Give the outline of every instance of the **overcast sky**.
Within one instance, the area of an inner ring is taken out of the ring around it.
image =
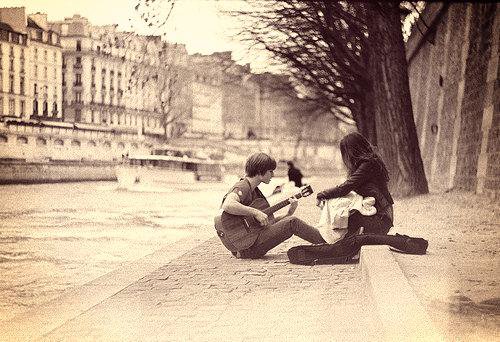
[[[55,21],[78,14],[88,18],[91,23],[99,25],[110,24],[118,24],[121,30],[134,31],[145,34],[161,35],[166,33],[167,40],[186,44],[189,53],[199,52],[205,54],[209,54],[215,51],[225,51],[230,50],[234,52],[233,58],[241,63],[250,62],[254,68],[263,69],[265,65],[265,57],[256,54],[248,55],[244,47],[231,39],[235,25],[233,21],[220,13],[219,9],[233,9],[243,5],[241,0],[177,0],[176,4],[167,25],[161,28],[148,28],[138,14],[135,8],[139,0],[1,0],[1,7],[26,7],[27,14],[37,12],[48,13],[48,20]],[[162,0],[156,0],[158,4]]]

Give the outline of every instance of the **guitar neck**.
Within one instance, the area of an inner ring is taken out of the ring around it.
[[[289,198],[286,199],[270,207],[263,210],[263,212],[269,216],[270,215],[282,208],[290,204],[289,199]],[[299,193],[291,197],[298,199],[302,197],[302,195],[303,194]]]

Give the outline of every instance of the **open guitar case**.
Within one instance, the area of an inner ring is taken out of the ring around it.
[[[342,264],[357,263],[359,260],[359,253],[362,245],[387,245],[397,252],[421,255],[425,254],[428,246],[428,241],[422,238],[416,238],[398,234],[392,235],[362,234],[349,236],[333,244],[303,245],[292,247],[286,252],[291,263],[295,264],[306,265],[333,264]]]

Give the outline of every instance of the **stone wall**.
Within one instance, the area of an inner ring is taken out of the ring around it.
[[[116,180],[115,171],[115,163],[95,162],[91,163],[73,162],[29,162],[10,160],[0,160],[0,184],[38,183],[70,182],[79,181],[111,181]]]
[[[14,122],[0,122],[0,158],[23,159],[29,161],[52,160],[78,161],[82,160],[105,161],[121,160],[122,154],[149,154],[155,141],[132,133],[120,133],[109,131],[100,131],[88,129],[80,129],[64,122],[65,127],[51,126],[51,123],[43,124],[27,122]]]
[[[448,5],[441,3],[429,3],[421,18],[415,25],[407,45],[410,85],[415,121],[426,174],[432,192],[456,188],[498,196],[500,187],[499,157],[500,149],[499,139],[498,80],[498,40],[500,11],[496,3],[456,3]]]

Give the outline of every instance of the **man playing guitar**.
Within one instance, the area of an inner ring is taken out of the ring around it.
[[[269,184],[276,166],[276,160],[264,153],[256,153],[249,157],[245,167],[246,177],[236,183],[225,196],[221,208],[223,210],[222,215],[215,218],[215,228],[224,245],[238,258],[259,258],[264,256],[267,252],[292,236],[295,235],[311,243],[325,243],[318,230],[292,215],[298,206],[298,200],[293,197],[277,205],[271,207],[257,186],[262,182]],[[290,208],[287,213],[275,218],[271,213],[289,204]],[[308,194],[297,194],[296,196],[307,196]],[[309,186],[309,195],[312,190]]]

